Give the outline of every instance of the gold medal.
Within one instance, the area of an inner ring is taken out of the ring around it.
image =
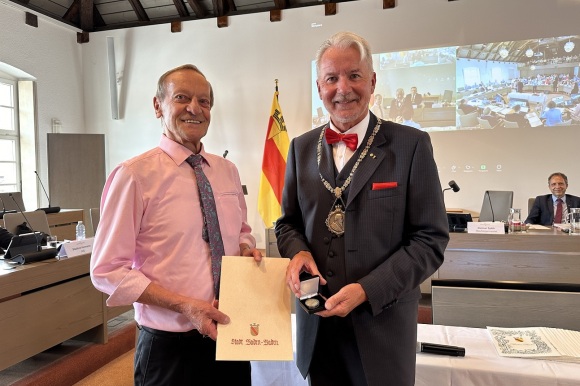
[[[310,309],[314,309],[318,307],[320,303],[319,300],[311,298],[306,300],[305,300],[304,304]]]
[[[345,227],[345,213],[340,205],[336,205],[334,210],[330,212],[325,222],[329,230],[334,234],[341,237],[344,233]]]
[[[351,182],[352,178],[360,164],[366,156],[382,123],[382,119],[378,119],[377,123],[367,141],[366,145],[359,155],[357,160],[353,166],[351,171],[344,183],[342,187],[334,187],[319,173],[321,181],[326,189],[335,196],[334,209],[330,211],[325,222],[330,232],[339,237],[343,235],[345,230],[345,213],[344,209],[346,206],[344,203],[342,196]],[[322,142],[326,128],[328,128],[327,124],[321,131],[318,141],[317,148],[317,163],[320,169],[320,165],[322,150]],[[373,154],[371,158],[376,158]]]

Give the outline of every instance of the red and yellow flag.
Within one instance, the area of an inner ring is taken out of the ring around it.
[[[258,210],[266,226],[269,227],[281,216],[281,204],[287,155],[289,148],[289,139],[279,103],[278,100],[278,88],[276,79],[276,89],[274,95],[265,143],[259,192],[258,195]]]

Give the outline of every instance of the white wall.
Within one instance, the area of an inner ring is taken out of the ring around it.
[[[310,128],[311,85],[310,64],[319,43],[338,30],[351,30],[367,37],[375,53],[431,47],[470,44],[485,41],[500,41],[577,34],[580,3],[576,0],[461,0],[450,2],[446,0],[398,0],[395,9],[382,10],[382,0],[358,0],[337,5],[337,16],[324,16],[324,6],[282,10],[282,22],[270,23],[268,13],[229,17],[229,28],[217,28],[216,19],[185,22],[181,33],[171,34],[169,24],[90,34],[90,42],[78,48],[74,31],[51,31],[50,36],[42,36],[45,48],[37,47],[42,63],[33,66],[25,54],[11,55],[12,65],[22,67],[39,78],[43,87],[51,76],[62,79],[52,85],[58,91],[53,95],[38,95],[44,121],[54,115],[62,119],[64,129],[72,131],[78,117],[84,118],[85,132],[106,134],[108,172],[121,161],[157,145],[161,130],[152,110],[152,99],[158,77],[167,69],[186,63],[197,64],[212,83],[216,94],[216,104],[212,112],[212,125],[204,143],[209,151],[219,154],[228,149],[228,157],[238,165],[243,183],[248,186],[249,219],[260,246],[264,248],[264,227],[256,209],[263,148],[275,79],[279,79],[280,101],[290,137],[300,135]],[[541,163],[544,148],[554,140],[548,136],[527,139],[517,155],[523,157],[521,173],[508,181],[499,179],[496,186],[483,188],[516,190],[515,206],[526,209],[527,197],[547,192],[545,180],[551,169],[528,172],[525,159]],[[121,120],[111,119],[107,72],[106,36],[115,36],[117,61],[123,73],[120,95]],[[462,190],[454,194],[446,193],[446,205],[479,211],[483,196],[482,187],[472,188],[460,183]],[[570,193],[580,193],[580,170],[572,165],[571,153],[561,158],[562,171],[567,172],[571,182]],[[446,136],[432,134],[436,157],[450,151],[457,145]],[[24,16],[14,13],[12,25],[20,31],[31,28],[24,25]],[[54,40],[70,41],[69,52],[51,52],[59,46]],[[37,32],[29,39],[17,39],[19,43],[36,47],[35,42],[43,32]],[[4,8],[1,4],[0,30],[4,36]],[[573,133],[567,142],[572,144],[580,138],[578,133]],[[0,45],[0,61],[4,61],[4,47]],[[62,85],[72,88],[68,99],[61,93],[70,91]],[[465,146],[479,147],[465,138]],[[79,49],[82,53],[82,61],[77,60]],[[65,82],[70,72],[72,82]],[[442,175],[445,185],[449,176]],[[322,25],[313,29],[312,23]],[[85,95],[79,96],[79,87]],[[46,123],[40,128],[46,131]]]
[[[56,117],[62,121],[63,132],[83,132],[85,128],[82,73],[82,46],[76,43],[76,31],[42,17],[38,17],[38,29],[25,24],[25,14],[20,8],[0,2],[0,62],[9,66],[14,67],[30,75],[30,77],[17,73],[22,79],[32,79],[36,80],[37,104],[37,161],[36,169],[40,175],[46,188],[48,189],[47,167],[46,163],[47,135],[52,129],[51,120]],[[36,175],[31,171],[22,176],[26,186],[36,186]],[[47,205],[47,201],[42,191],[38,194],[41,199],[37,206]],[[26,202],[27,209],[35,209],[37,202]],[[9,72],[6,68],[2,67],[4,72]]]

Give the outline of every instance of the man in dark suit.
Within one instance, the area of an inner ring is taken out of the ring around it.
[[[370,48],[366,40],[352,33],[340,32],[324,42],[317,54],[317,84],[319,95],[331,117],[330,123],[308,132],[292,140],[288,156],[282,204],[283,213],[276,225],[278,247],[282,255],[292,258],[287,271],[287,283],[296,296],[300,296],[300,272],[320,275],[320,294],[327,298],[324,310],[311,315],[297,307],[297,364],[303,376],[308,376],[311,386],[342,385],[413,386],[415,377],[418,302],[421,295],[419,285],[441,265],[449,234],[441,187],[428,134],[419,130],[379,119],[367,110],[376,82]],[[356,135],[357,142],[348,136],[337,142],[344,133]]]
[[[530,126],[529,122],[526,118],[524,113],[521,112],[521,107],[519,104],[515,104],[512,109],[513,109],[513,113],[509,113],[505,115],[505,121],[515,122],[517,123],[519,128],[529,128]]]
[[[407,103],[415,107],[421,106],[422,102],[422,95],[417,92],[417,88],[418,87],[415,86],[411,87],[411,93],[406,95],[405,100]]]
[[[411,105],[410,101],[405,98],[404,89],[400,88],[396,90],[396,98],[391,101],[389,112],[389,117],[393,122],[401,123],[403,119],[403,111],[407,109],[412,109],[412,105]]]
[[[548,179],[548,186],[552,194],[537,196],[535,200],[532,208],[525,222],[531,224],[537,224],[551,226],[555,223],[565,223],[568,211],[568,208],[580,208],[580,197],[572,195],[566,194],[568,186],[568,179],[566,175],[559,172],[551,174]],[[561,210],[558,210],[558,205],[561,205]],[[555,218],[560,214],[561,212],[561,218]]]

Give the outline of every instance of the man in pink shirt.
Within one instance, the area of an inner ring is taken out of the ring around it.
[[[207,134],[213,102],[213,90],[203,74],[194,65],[184,65],[168,71],[159,79],[157,92],[153,100],[156,117],[160,119],[163,130],[159,146],[122,163],[113,170],[106,182],[101,201],[101,217],[94,243],[91,265],[91,278],[96,288],[110,295],[106,304],[113,306],[133,304],[140,331],[135,357],[135,385],[250,385],[250,362],[231,362],[215,361],[215,340],[217,336],[217,323],[228,324],[230,319],[217,308],[209,243],[202,236],[204,225],[200,196],[194,170],[186,160],[193,154],[201,155],[203,172],[211,184],[225,255],[253,256],[256,261],[262,260],[247,222],[247,209],[237,168],[225,158],[205,152],[201,139]]]

